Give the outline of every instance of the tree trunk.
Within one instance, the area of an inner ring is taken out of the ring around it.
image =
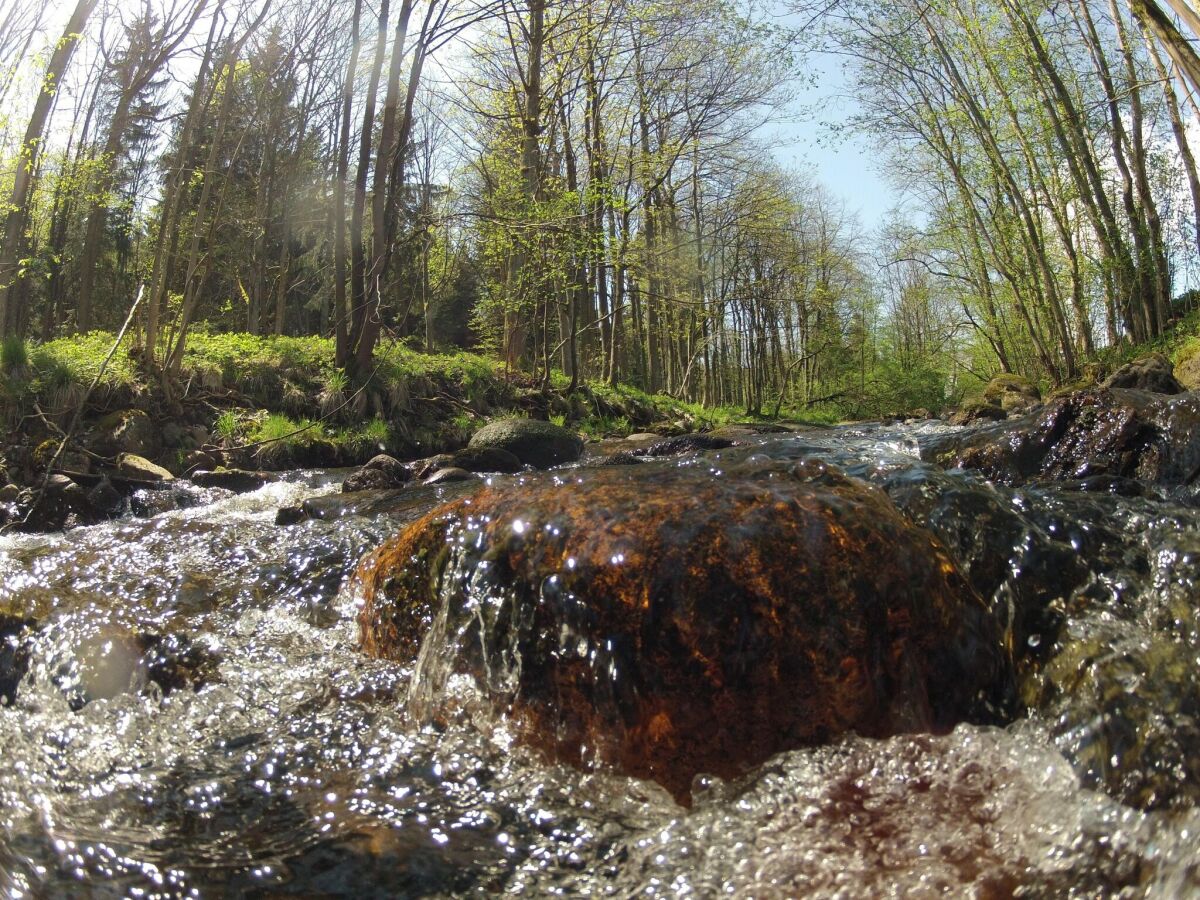
[[[9,323],[24,319],[10,308],[10,296],[17,277],[24,244],[24,236],[34,184],[34,173],[55,96],[82,32],[98,0],[79,0],[47,65],[30,119],[27,125],[15,171],[5,224],[3,245],[0,249],[0,335],[20,334],[20,330],[10,330]]]

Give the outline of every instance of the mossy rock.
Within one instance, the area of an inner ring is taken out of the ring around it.
[[[1175,355],[1174,376],[1182,387],[1188,391],[1200,390],[1200,339],[1194,338],[1186,343]]]
[[[1095,377],[1085,376],[1085,377],[1061,386],[1055,389],[1048,395],[1047,400],[1053,400],[1073,394],[1080,391],[1095,387],[1096,381]]]
[[[174,479],[174,475],[166,469],[138,455],[131,453],[121,453],[116,460],[116,469],[122,476],[149,481],[169,481]]]
[[[982,396],[985,401],[998,405],[1006,412],[1022,411],[1032,407],[1041,401],[1042,397],[1040,390],[1031,380],[1020,375],[1009,373],[994,376],[984,389]]]
[[[138,409],[125,409],[105,416],[98,420],[92,430],[92,435],[86,442],[88,449],[102,456],[115,456],[121,453],[132,453],[143,456],[153,456],[162,450],[162,439],[160,430],[145,411]]]
[[[583,442],[577,434],[553,423],[531,419],[507,419],[493,422],[476,432],[472,437],[468,446],[475,449],[496,448],[509,451],[523,463],[542,469],[578,460],[583,453]]]
[[[1006,419],[1008,414],[999,404],[980,398],[975,398],[964,401],[950,419],[950,425],[966,425],[984,421],[998,421]]]

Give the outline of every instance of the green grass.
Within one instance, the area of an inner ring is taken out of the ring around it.
[[[385,451],[413,455],[432,447],[459,445],[491,418],[522,415],[542,403],[527,377],[506,378],[501,363],[472,352],[421,354],[397,342],[380,344],[371,370],[352,380],[334,364],[334,341],[321,337],[285,337],[214,333],[201,328],[190,335],[175,393],[186,400],[204,398],[218,407],[212,430],[229,446],[267,441],[295,449],[330,442],[358,455]],[[77,406],[112,348],[114,334],[98,332],[38,344],[12,340],[0,342],[0,405],[9,428],[32,412],[35,400],[48,415],[61,415]],[[751,418],[738,408],[708,408],[630,387],[587,382],[573,397],[553,401],[556,422],[596,437],[625,435],[658,424],[683,422],[688,429],[710,428]],[[89,404],[92,415],[132,408],[158,409],[159,376],[146,373],[130,353],[135,344],[128,337],[111,359]],[[825,411],[805,411],[801,417],[784,408],[783,416],[818,421],[837,417]],[[549,382],[561,396],[571,381],[556,371]],[[324,416],[320,426],[299,430]]]
[[[22,369],[28,364],[29,358],[28,346],[24,340],[17,335],[8,335],[0,345],[0,372],[7,374]]]
[[[1155,340],[1141,344],[1121,343],[1098,352],[1098,358],[1107,374],[1113,372],[1122,365],[1142,356],[1155,352],[1163,354],[1175,364],[1194,353],[1200,346],[1200,308],[1178,319],[1165,334]]]
[[[308,419],[294,421],[284,414],[270,413],[252,427],[247,436],[251,443],[271,442],[303,445],[323,435],[323,430]]]
[[[60,388],[71,382],[86,387],[96,378],[115,340],[115,335],[107,332],[92,332],[84,335],[58,339],[31,348],[28,353],[29,362],[34,372],[32,387],[37,392],[44,386]],[[136,388],[141,386],[141,379],[128,353],[131,344],[127,338],[109,361],[98,386],[105,388]]]
[[[229,442],[235,441],[240,433],[241,425],[238,414],[233,410],[225,410],[218,417],[214,426],[216,433],[222,438]]]

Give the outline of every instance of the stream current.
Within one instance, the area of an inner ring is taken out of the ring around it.
[[[981,897],[1200,896],[1200,748],[1199,511],[1159,500],[1044,486],[1009,490],[920,462],[919,447],[946,428],[925,426],[859,426],[759,438],[755,445],[644,466],[708,466],[716,479],[731,460],[817,456],[880,485],[942,536],[1004,525],[1002,547],[990,547],[998,602],[1042,591],[1066,619],[1044,671],[1022,690],[1031,711],[1006,728],[961,725],[948,735],[905,735],[879,741],[849,736],[830,745],[781,753],[735,782],[698,776],[688,809],[652,782],[552,765],[505,739],[502,726],[485,736],[465,720],[421,727],[405,716],[412,669],[358,652],[356,564],[363,554],[436,505],[472,488],[461,484],[406,489],[382,512],[276,526],[278,508],[339,490],[340,473],[300,472],[245,495],[209,489],[199,505],[57,534],[0,536],[0,612],[36,618],[27,672],[11,705],[0,705],[0,891],[6,896],[456,896],[502,893],[530,896]],[[176,684],[146,663],[147,634],[195,676],[195,684]],[[1057,581],[1055,552],[1083,567],[1078,578]]]

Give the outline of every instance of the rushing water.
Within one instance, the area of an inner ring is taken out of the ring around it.
[[[940,426],[847,428],[763,439],[758,446],[645,465],[706,465],[719,477],[723,461],[755,454],[777,457],[820,456],[883,485],[912,516],[936,529],[1002,605],[1043,593],[1041,606],[1067,621],[1051,654],[1036,623],[1013,623],[1014,634],[1049,660],[1023,697],[1036,711],[1005,729],[961,726],[949,735],[842,740],[830,746],[780,754],[737,782],[698,778],[692,808],[681,808],[656,784],[548,764],[505,739],[502,727],[485,736],[463,720],[419,729],[405,715],[411,670],[357,652],[355,563],[368,550],[464,485],[409,489],[383,513],[275,526],[277,508],[338,489],[332,476],[306,472],[241,497],[210,490],[203,505],[52,535],[0,537],[0,611],[38,618],[29,667],[13,705],[0,708],[0,886],[7,895],[189,896],[238,895],[458,896],[479,893],[676,896],[1158,896],[1200,895],[1200,729],[1200,630],[1196,625],[1200,553],[1200,513],[1151,499],[1051,488],[1005,491],[918,462],[918,444]]]

